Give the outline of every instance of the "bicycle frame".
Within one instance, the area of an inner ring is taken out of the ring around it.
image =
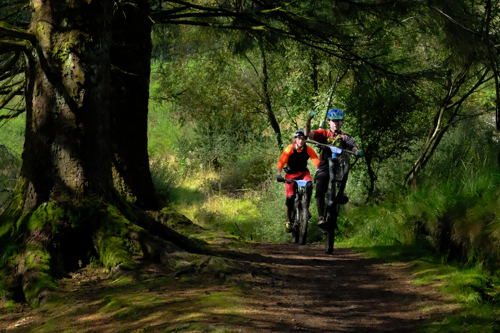
[[[310,143],[325,147],[331,150],[332,156],[328,158],[329,172],[329,180],[327,194],[326,217],[324,231],[326,235],[325,240],[325,251],[329,254],[333,253],[335,231],[337,228],[337,220],[339,213],[340,205],[339,200],[343,195],[347,181],[348,174],[351,166],[349,154],[356,155],[350,151],[328,144],[324,144],[313,141],[307,141],[305,142]],[[356,156],[356,160],[352,164],[356,163],[358,156]]]
[[[302,245],[306,244],[307,234],[307,227],[309,218],[308,214],[307,199],[306,187],[308,183],[313,183],[309,180],[286,180],[287,183],[295,182],[294,187],[295,199],[293,211],[292,215],[293,219],[292,238],[293,243],[298,243]]]

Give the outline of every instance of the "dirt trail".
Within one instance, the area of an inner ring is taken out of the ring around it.
[[[255,243],[251,246],[258,254],[247,254],[239,260],[248,260],[270,270],[269,275],[254,282],[254,288],[264,295],[257,303],[264,309],[248,328],[248,333],[257,327],[260,332],[289,332],[293,331],[328,332],[416,332],[424,324],[441,319],[452,310],[441,295],[433,287],[412,285],[412,277],[404,264],[385,264],[375,259],[370,259],[346,249],[336,249],[333,255],[324,254],[322,245],[306,245]]]
[[[128,286],[116,287],[115,282],[83,271],[63,283],[58,291],[59,304],[34,310],[23,306],[10,313],[0,308],[0,332],[290,332],[416,332],[424,324],[442,319],[454,310],[431,286],[417,286],[412,284],[412,278],[404,264],[387,264],[338,247],[333,255],[325,255],[321,245],[308,245],[251,243],[244,249],[219,251],[220,256],[237,265],[238,269],[228,274],[186,271],[182,274],[167,272],[152,266],[144,270],[150,274]]]

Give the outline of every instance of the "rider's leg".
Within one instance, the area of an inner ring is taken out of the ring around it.
[[[295,196],[288,196],[286,199],[286,220],[287,218],[286,225],[286,230],[287,232],[291,232],[292,228],[291,221],[291,217],[293,210]]]
[[[315,195],[318,212],[318,224],[320,225],[324,223],[325,219],[325,195],[328,189],[329,173],[327,169],[326,171],[320,171],[316,173],[315,179],[316,187],[316,191]]]
[[[345,187],[343,192],[342,190],[342,192],[337,202],[340,204],[347,204],[349,200],[349,199],[346,193],[345,192]],[[349,174],[345,174],[344,177],[343,181],[346,183],[347,183],[348,175]]]

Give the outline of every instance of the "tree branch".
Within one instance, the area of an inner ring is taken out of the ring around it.
[[[14,26],[7,23],[8,22],[0,21],[0,34],[9,37],[22,39],[30,41],[34,43],[38,42],[37,41],[35,34],[30,33],[27,31]]]
[[[18,110],[14,113],[13,113],[6,115],[0,115],[0,121],[5,120],[16,118],[18,116],[24,113],[25,113],[26,110],[25,109],[22,109]]]
[[[0,109],[1,109],[7,105],[17,94],[19,92],[24,88],[24,81],[23,81],[13,88],[11,92],[5,96],[5,97],[0,103]]]

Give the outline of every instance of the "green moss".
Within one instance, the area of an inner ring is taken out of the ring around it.
[[[5,305],[6,312],[13,312],[15,309],[15,302],[11,300],[8,300]]]
[[[106,295],[104,298],[103,302],[103,306],[100,311],[100,312],[109,313],[117,311],[121,309],[129,306],[130,304],[131,303],[127,302],[125,298],[117,297],[113,297],[110,295]]]
[[[28,230],[42,230],[47,224],[51,224],[53,232],[58,233],[61,227],[61,220],[65,218],[66,212],[63,208],[59,207],[55,202],[49,201],[39,206],[31,215],[28,221]]]
[[[57,286],[54,281],[51,274],[51,257],[48,252],[40,249],[36,250],[27,249],[24,254],[16,256],[19,264],[18,270],[23,273],[23,290],[26,299],[31,306],[36,307],[39,305],[39,296],[41,291],[45,289],[51,290],[55,290]]]
[[[23,178],[19,178],[19,185],[15,189],[12,195],[11,200],[8,206],[4,212],[0,216],[0,225],[2,228],[0,231],[0,241],[2,236],[14,227],[15,223],[20,219],[23,214],[23,204],[25,197],[25,186],[26,182]]]
[[[55,290],[57,287],[51,275],[44,272],[40,272],[39,275],[24,288],[24,294],[27,301],[32,307],[38,307],[40,302],[40,292],[45,289],[51,290]]]
[[[108,268],[119,266],[124,269],[131,269],[135,266],[133,261],[123,239],[115,236],[109,236],[102,238],[98,245],[100,250],[101,260],[104,266]]]
[[[118,266],[123,269],[133,269],[135,266],[130,253],[133,249],[129,238],[132,225],[129,220],[125,218],[117,208],[111,204],[101,203],[94,220],[100,223],[96,226],[98,238],[97,245],[102,263],[105,267],[110,268]]]

